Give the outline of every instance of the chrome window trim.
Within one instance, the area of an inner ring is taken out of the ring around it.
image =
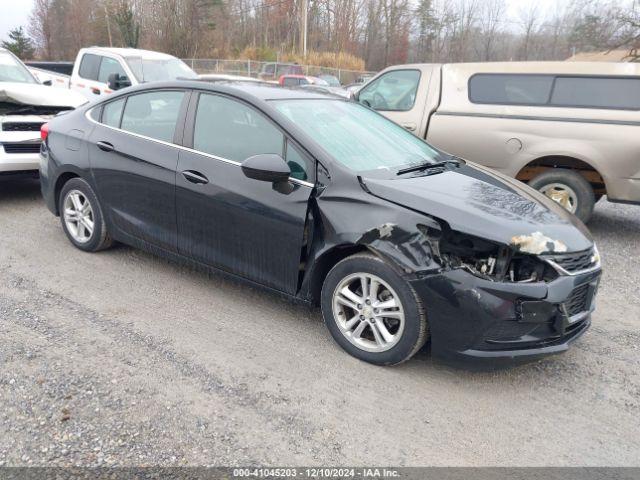
[[[116,131],[139,138],[155,142],[161,144],[206,157],[229,164],[237,166],[241,166],[241,162],[236,161],[217,156],[177,144],[168,142],[132,132],[127,131],[119,128],[113,127],[97,121],[90,117],[93,110],[102,106],[101,104],[87,110],[85,113],[85,118],[95,124]],[[315,187],[315,184],[293,178],[289,178],[289,181],[295,184],[311,188]]]

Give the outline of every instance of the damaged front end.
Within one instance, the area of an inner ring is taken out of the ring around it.
[[[481,359],[490,363],[511,362],[516,359],[527,360],[552,353],[558,353],[567,349],[568,344],[588,328],[601,272],[599,256],[596,248],[574,253],[567,253],[560,243],[545,238],[538,232],[523,236],[533,239],[528,242],[516,237],[509,246],[459,232],[427,229],[424,233],[441,268],[438,272],[419,272],[411,283],[425,303],[432,336],[432,353],[448,360]]]

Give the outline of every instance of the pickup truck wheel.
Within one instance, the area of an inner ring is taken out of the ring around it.
[[[108,233],[100,205],[97,198],[90,185],[84,180],[80,178],[72,178],[62,188],[59,199],[59,209],[61,221],[64,231],[70,241],[81,250],[89,252],[95,252],[108,248],[112,245],[112,241]]]
[[[378,365],[393,365],[409,360],[424,344],[428,335],[427,321],[423,307],[414,290],[392,267],[383,260],[371,254],[356,254],[345,259],[336,264],[327,276],[324,282],[321,295],[321,304],[324,320],[330,332],[338,344],[351,355],[361,360]]]
[[[535,177],[529,182],[529,186],[538,190],[564,207],[586,223],[592,215],[595,203],[595,196],[592,188],[585,178],[576,171],[564,169],[550,169]]]

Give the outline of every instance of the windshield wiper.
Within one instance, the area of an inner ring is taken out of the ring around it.
[[[433,163],[429,162],[418,164],[402,169],[397,172],[397,175],[402,175],[408,173],[420,171],[424,171],[434,169],[440,169],[445,166],[449,164],[459,166],[461,162],[451,157],[451,159]]]

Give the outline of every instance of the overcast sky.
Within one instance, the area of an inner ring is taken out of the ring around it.
[[[21,25],[27,28],[28,20],[33,4],[33,0],[0,0],[0,40],[6,39],[8,33],[11,29]],[[566,3],[568,0],[505,0],[508,7],[508,21],[518,21],[519,13],[522,9],[528,9],[534,4],[538,4],[538,8],[542,16],[553,9],[560,3]],[[628,0],[617,0],[623,2]]]

